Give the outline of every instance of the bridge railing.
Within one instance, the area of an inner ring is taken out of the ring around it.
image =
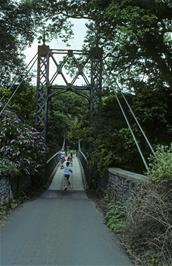
[[[88,188],[90,183],[90,173],[89,164],[86,156],[82,151],[80,145],[80,143],[78,148],[77,155],[77,156],[82,166],[83,170],[82,177],[83,175],[83,180],[85,188]]]
[[[61,150],[60,150],[57,152],[50,158],[46,161],[45,170],[44,177],[45,175],[45,180],[50,181],[51,181],[51,180],[55,173],[59,162],[60,160],[61,155],[61,151],[64,151],[65,147],[65,144],[66,142],[64,138],[63,144]]]
[[[58,152],[54,154],[51,158],[47,160],[45,168],[45,178],[47,181],[51,179],[55,173],[57,166],[60,160],[60,157],[61,153],[59,150]]]

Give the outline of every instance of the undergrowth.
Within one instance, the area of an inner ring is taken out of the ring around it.
[[[0,222],[6,218],[10,210],[16,208],[18,205],[17,201],[13,200],[12,200],[7,203],[3,203],[5,204],[0,205]]]
[[[124,232],[125,238],[127,244],[134,254],[134,255],[138,257],[141,265],[150,266],[168,266],[172,265],[172,209],[171,205],[172,199],[172,184],[163,184],[154,184],[149,182],[141,187],[137,197],[130,207],[127,212],[127,225]]]
[[[106,204],[105,217],[105,221],[106,225],[110,228],[110,230],[117,232],[120,232],[126,225],[126,210],[125,206],[121,203],[120,202],[116,202],[112,199],[108,202],[106,198]]]
[[[105,220],[107,225],[112,231],[120,233],[120,235],[127,249],[134,259],[137,266],[172,266],[172,146],[169,147],[159,146],[156,151],[155,156],[150,158],[150,165],[148,173],[149,179],[139,186],[135,194],[135,197],[129,199],[124,203],[115,200],[111,191],[108,191],[104,199],[105,209],[104,207],[105,215]]]

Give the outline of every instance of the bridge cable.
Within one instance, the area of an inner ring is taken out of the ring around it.
[[[78,144],[78,150],[81,154],[85,160],[88,165],[88,162],[87,158],[83,152],[82,153],[81,145],[81,141],[79,139]]]
[[[0,117],[2,114],[5,110],[12,99],[15,95],[19,88],[23,82],[25,78],[28,74],[34,65],[37,60],[37,58],[36,58],[29,69],[29,71],[28,69],[24,76],[22,80],[16,88],[6,103],[0,112]],[[33,60],[34,59],[30,60],[33,61]],[[28,66],[30,64],[29,62]],[[35,59],[35,56],[34,57]]]
[[[37,56],[38,52],[35,54],[35,55],[26,66],[24,71],[26,71],[26,70],[35,58]],[[14,86],[18,78],[19,77],[16,77],[13,82],[8,89],[9,90]],[[1,102],[5,96],[2,96],[0,100]]]
[[[136,138],[134,133],[128,120],[124,110],[118,97],[116,92],[115,91],[115,95],[120,108],[123,115],[127,124],[131,134],[133,138],[137,148],[141,157],[143,162],[146,169],[146,170],[150,169],[148,167],[148,165],[146,161],[139,145]]]
[[[62,150],[65,150],[65,146],[66,142],[65,136],[64,138],[62,148]]]
[[[6,96],[2,96],[0,99],[0,104],[2,102],[5,97]]]
[[[119,91],[126,103],[130,111],[138,126],[140,130],[148,145],[153,155],[155,156],[155,152],[145,133],[140,124],[132,109],[125,96],[122,92],[120,87],[117,81],[115,81],[120,91]]]

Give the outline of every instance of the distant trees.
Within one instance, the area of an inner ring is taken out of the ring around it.
[[[94,154],[100,154],[102,149],[107,156],[106,165],[108,167],[108,160],[113,164],[129,168],[132,167],[136,169],[141,168],[137,160],[133,160],[136,155],[136,150],[129,132],[117,106],[114,93],[124,92],[128,98],[132,107],[153,145],[160,143],[167,144],[171,141],[172,131],[172,112],[171,108],[172,100],[171,90],[172,86],[172,47],[171,34],[172,6],[169,0],[160,1],[124,0],[105,1],[101,0],[79,1],[75,0],[65,1],[28,0],[15,3],[11,0],[1,2],[2,13],[0,19],[2,23],[0,34],[4,34],[3,40],[0,45],[0,50],[2,54],[0,66],[2,70],[1,84],[6,84],[9,79],[8,72],[19,75],[22,64],[22,57],[20,53],[21,48],[32,41],[34,36],[45,27],[47,38],[60,36],[66,41],[72,34],[71,25],[68,19],[72,17],[79,18],[86,18],[88,31],[83,48],[87,49],[98,44],[104,50],[103,65],[103,99],[101,108],[95,124],[90,126],[85,101],[71,93],[59,94],[50,100],[49,131],[50,146],[53,147],[58,137],[60,144],[67,131],[69,140],[80,138],[87,142],[93,142],[95,147]],[[22,114],[30,122],[33,118],[33,111],[29,113],[29,110],[33,109],[33,103],[28,104],[25,101],[28,96],[33,101],[33,94],[34,89],[30,87],[29,91],[20,90],[18,95],[14,101],[13,105],[18,115]],[[145,147],[143,140],[133,120],[130,121],[147,156],[149,156],[149,152]],[[124,149],[130,154],[124,157]],[[10,44],[12,56],[8,54]],[[19,103],[26,107],[20,109]],[[108,150],[111,155],[109,160]],[[120,87],[116,84],[117,79]]]
[[[69,145],[74,145],[75,147],[80,137],[79,132],[79,126],[82,120],[84,115],[88,112],[88,102],[82,97],[72,92],[68,92],[60,93],[57,92],[57,95],[53,96],[50,101],[49,106],[49,111],[48,134],[48,145],[52,151],[57,151],[58,145],[62,145],[64,137],[65,137]],[[52,86],[51,91],[56,90],[55,86]]]

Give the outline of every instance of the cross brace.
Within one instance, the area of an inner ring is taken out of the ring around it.
[[[98,47],[92,48],[89,53],[84,53],[79,50],[66,50],[50,49],[48,45],[43,44],[42,46],[38,46],[38,53],[37,76],[37,81],[36,104],[36,112],[35,123],[36,127],[42,134],[46,140],[47,135],[48,119],[48,99],[57,93],[49,93],[49,86],[54,84],[57,80],[58,82],[56,89],[70,90],[78,93],[78,91],[88,91],[89,105],[90,114],[93,114],[97,109],[101,99],[102,83],[102,49]],[[68,82],[69,76],[66,72],[65,66],[67,66],[68,71],[75,69],[70,76],[71,80],[72,81]],[[84,84],[78,85],[77,83],[78,78],[82,78]],[[50,70],[51,65],[54,65],[53,73],[50,78]],[[63,59],[59,61],[60,56]],[[57,55],[59,58],[56,58]]]

